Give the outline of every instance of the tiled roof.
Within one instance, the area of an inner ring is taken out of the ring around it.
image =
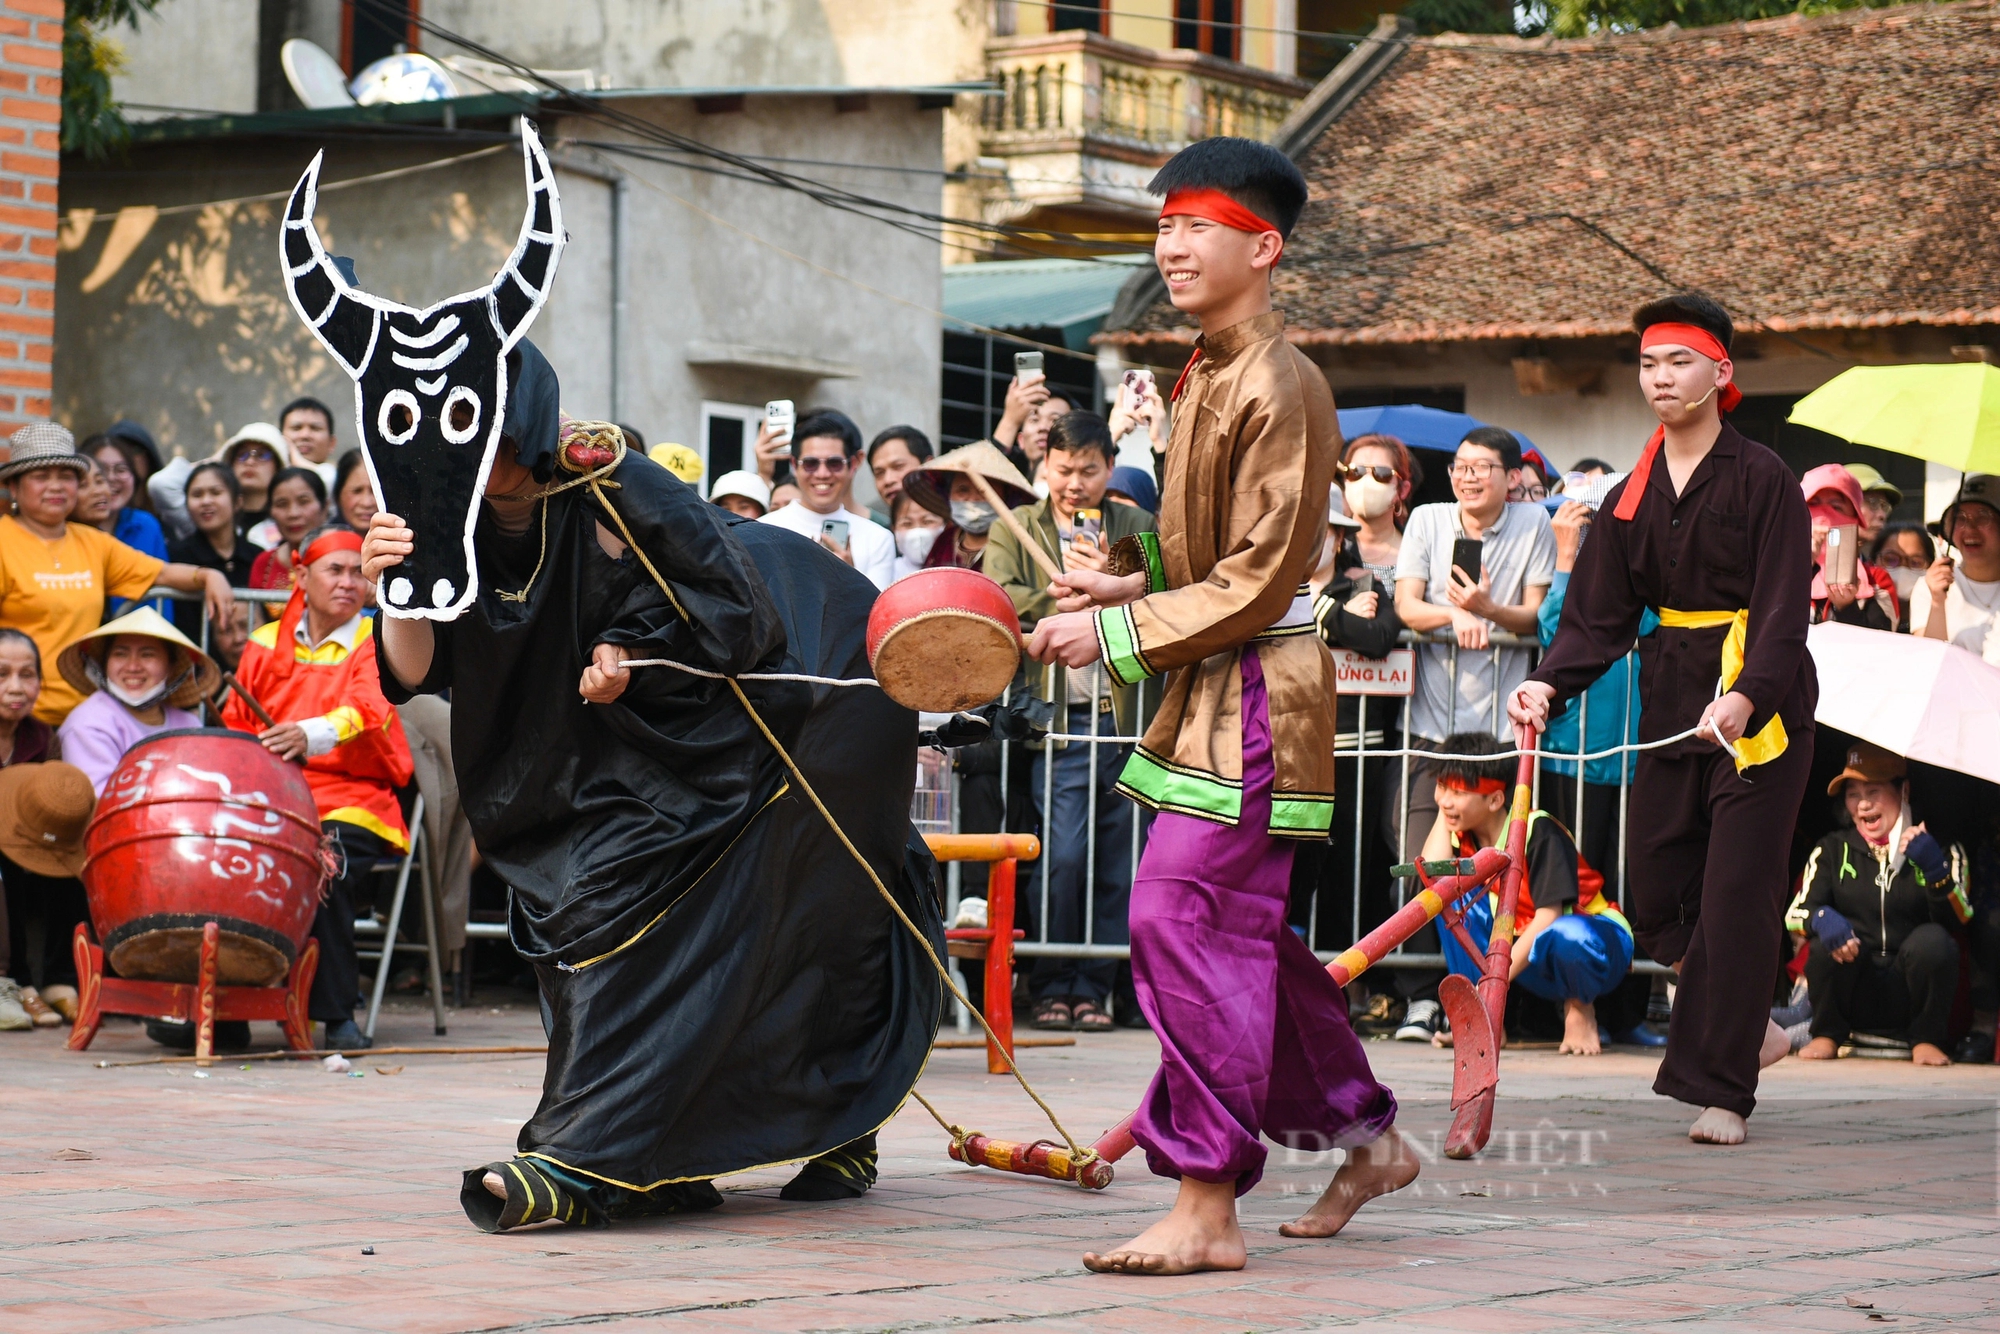
[[[1719,296],[1744,325],[1791,330],[2000,323],[2000,4],[1966,1],[1569,41],[1454,36],[1416,42],[1300,155],[1312,196],[1280,267],[1275,293],[1298,342],[1388,344],[1507,338],[1560,338],[1626,333],[1631,309],[1670,286],[1699,286]],[[1112,342],[1191,340],[1188,321],[1160,299]]]

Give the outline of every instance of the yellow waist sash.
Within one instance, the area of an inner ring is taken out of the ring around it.
[[[1722,651],[1719,694],[1728,691],[1740,674],[1744,663],[1749,612],[1747,608],[1734,611],[1713,610],[1689,612],[1665,608],[1654,608],[1663,628],[1702,629],[1726,625],[1730,627]],[[1783,753],[1787,745],[1787,735],[1781,719],[1775,714],[1755,736],[1745,736],[1736,742],[1736,766],[1739,773],[1751,766],[1770,762]]]

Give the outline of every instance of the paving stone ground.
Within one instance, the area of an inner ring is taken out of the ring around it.
[[[460,1170],[507,1154],[540,1089],[541,1057],[385,1057],[359,1062],[360,1079],[289,1063],[97,1068],[158,1053],[132,1025],[111,1023],[87,1056],[62,1050],[60,1031],[0,1035],[0,1332],[26,1334],[177,1329],[283,1331],[921,1331],[989,1328],[1165,1334],[1333,1328],[1398,1331],[1857,1330],[2000,1330],[2000,1069],[1924,1070],[1884,1061],[1786,1062],[1768,1072],[1749,1146],[1703,1149],[1683,1137],[1691,1111],[1649,1093],[1655,1059],[1628,1049],[1588,1061],[1530,1049],[1505,1055],[1494,1143],[1476,1162],[1429,1161],[1416,1187],[1369,1206],[1337,1241],[1288,1241],[1276,1233],[1329,1179],[1332,1156],[1275,1148],[1263,1183],[1240,1202],[1251,1258],[1242,1273],[1147,1280],[1086,1274],[1079,1253],[1127,1239],[1170,1202],[1173,1188],[1131,1157],[1098,1195],[950,1163],[939,1130],[914,1103],[883,1131],[883,1182],[864,1201],[794,1206],[777,1199],[784,1172],[727,1179],[719,1212],[597,1230],[544,1229],[496,1237],[472,1230],[455,1201]],[[1123,1032],[1023,1053],[1024,1066],[1080,1136],[1093,1136],[1133,1105],[1158,1055],[1151,1034]],[[921,1088],[950,1116],[996,1136],[1039,1138],[1035,1110],[974,1051],[936,1052]],[[1402,1128],[1433,1147],[1449,1124],[1447,1054],[1379,1041],[1369,1053],[1403,1102]],[[399,1044],[540,1042],[538,1018],[522,1004],[453,1012],[449,1040],[431,1037],[428,1013],[406,1003],[385,1014],[378,1039]]]

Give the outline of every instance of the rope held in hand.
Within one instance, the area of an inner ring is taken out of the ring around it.
[[[965,996],[921,929],[911,919],[864,856],[856,848],[785,747],[772,732],[735,678],[701,670],[695,674],[724,679],[754,724],[774,750],[839,841],[860,867],[900,922],[921,945],[946,988],[978,1020],[1020,1087],[1037,1105],[1080,1163],[1094,1161],[1097,1155],[1069,1132],[1049,1105],[1030,1084],[983,1014]],[[669,585],[634,538],[621,515],[602,492],[600,478],[622,460],[627,448],[620,432],[618,437],[617,458],[612,464],[592,471],[586,482],[604,510],[612,517],[629,549],[637,556],[679,616],[693,623]],[[962,1141],[966,1132],[944,1120],[930,1103],[912,1090],[912,1094],[957,1141]],[[660,659],[658,665],[683,666]]]

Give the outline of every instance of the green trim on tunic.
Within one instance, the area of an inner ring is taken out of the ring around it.
[[[1330,795],[1292,793],[1281,795],[1273,793],[1270,833],[1274,836],[1321,839],[1329,837],[1334,808],[1334,798]]]
[[[1117,790],[1147,806],[1236,826],[1241,816],[1242,784],[1212,774],[1175,765],[1141,746],[1136,746],[1116,785]]]
[[[1139,645],[1139,636],[1130,604],[1100,609],[1095,618],[1101,656],[1114,685],[1130,687],[1157,674],[1145,660]]]
[[[1144,556],[1146,581],[1145,591],[1148,595],[1166,591],[1169,587],[1161,553],[1157,531],[1144,531],[1134,535],[1136,542]]]

